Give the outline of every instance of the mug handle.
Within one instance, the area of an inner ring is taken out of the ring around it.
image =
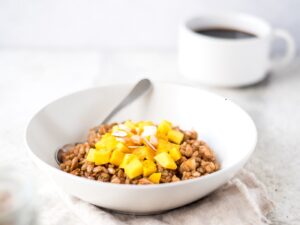
[[[286,45],[286,51],[285,53],[281,58],[277,59],[273,59],[271,62],[271,71],[275,71],[282,68],[287,65],[292,61],[295,56],[296,50],[295,42],[293,38],[287,31],[280,29],[274,29],[273,32],[274,39],[277,38],[282,39],[285,41]]]

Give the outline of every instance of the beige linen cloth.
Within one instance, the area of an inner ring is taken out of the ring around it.
[[[194,203],[181,208],[158,215],[146,216],[142,216],[124,215],[111,212],[104,210],[58,191],[59,195],[55,197],[53,190],[44,192],[40,193],[43,202],[48,202],[43,207],[40,213],[40,224],[46,225],[59,224],[70,224],[74,225],[79,224],[96,225],[100,224],[111,225],[168,225],[166,224],[178,225],[263,225],[272,223],[266,217],[273,207],[273,203],[269,198],[264,185],[251,173],[243,169],[240,173],[225,185],[210,195]]]

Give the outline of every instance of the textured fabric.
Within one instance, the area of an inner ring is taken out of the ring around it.
[[[40,211],[40,224],[56,224],[60,221],[65,221],[65,224],[86,224],[125,225],[146,225],[151,224],[164,225],[168,224],[177,225],[219,225],[230,225],[234,224],[245,225],[261,225],[270,224],[266,217],[267,213],[271,211],[273,204],[269,198],[263,184],[250,172],[243,170],[241,173],[225,185],[210,195],[190,205],[158,215],[148,216],[136,216],[119,214],[104,210],[73,197],[67,195],[59,190],[53,191],[58,188],[54,186],[51,192],[48,186],[45,192],[41,192],[40,196],[46,204],[45,209]]]

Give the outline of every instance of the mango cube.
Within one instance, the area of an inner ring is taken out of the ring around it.
[[[177,166],[175,162],[171,156],[167,153],[166,152],[162,152],[160,153],[153,158],[163,167],[167,169],[171,169],[174,170],[178,167]]]
[[[116,147],[117,143],[117,139],[116,141],[115,137],[108,133],[104,134],[106,135],[103,135],[101,139],[95,144],[95,148],[98,150],[102,149],[106,149],[111,151],[112,150]]]
[[[138,157],[136,155],[132,154],[125,154],[125,155],[119,167],[124,169],[129,162],[134,159],[138,159]]]
[[[117,149],[113,151],[111,155],[110,162],[111,163],[117,166],[119,166],[121,163],[125,155],[125,153],[120,150]]]
[[[156,166],[156,164],[151,160],[146,160],[142,162],[143,166],[143,176],[146,177],[152,174],[153,173],[155,173],[157,169]]]
[[[136,158],[132,159],[125,167],[125,174],[131,179],[132,179],[143,174],[143,166],[140,160]]]
[[[180,159],[181,157],[180,146],[178,145],[173,144],[173,146],[169,151],[170,156],[176,161]]]
[[[155,151],[148,147],[146,147],[147,150],[146,159],[150,160],[154,160],[154,156],[156,155],[156,151]]]
[[[159,184],[161,176],[161,173],[152,173],[154,174],[150,175],[148,179],[153,183],[155,184]]]
[[[157,153],[165,152],[169,152],[170,149],[174,147],[172,146],[175,145],[165,140],[161,139],[158,140]]]
[[[135,123],[134,123],[130,120],[128,120],[123,124],[131,130],[135,130],[136,126],[135,127]]]
[[[88,153],[87,157],[87,161],[92,162],[94,162],[95,161],[94,156],[96,150],[92,148],[91,148]]]
[[[137,156],[140,160],[144,160],[146,157],[147,152],[146,151],[146,147],[137,147],[139,148],[134,149],[132,153],[133,154]]]
[[[111,150],[105,149],[101,149],[103,150],[96,150],[94,153],[94,161],[96,165],[100,165],[104,164],[109,163],[111,154]]]
[[[158,126],[157,133],[158,137],[164,138],[167,137],[168,132],[172,129],[172,123],[166,120],[163,120]]]
[[[172,142],[177,144],[181,144],[182,140],[183,142],[184,134],[182,132],[175,130],[170,130],[168,133],[168,139]]]
[[[116,145],[115,149],[125,153],[131,153],[131,150],[129,149],[128,148],[124,143],[118,142]]]
[[[155,153],[154,151],[145,146],[141,146],[143,147],[139,147],[135,149],[132,153],[133,154],[137,156],[140,160],[148,159],[153,160]]]

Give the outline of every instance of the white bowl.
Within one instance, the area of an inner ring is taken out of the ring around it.
[[[128,119],[137,120],[152,120],[158,122],[163,119],[169,120],[185,129],[194,129],[199,132],[199,137],[207,142],[214,150],[221,165],[221,169],[215,173],[198,178],[179,182],[155,185],[130,185],[99,182],[75,176],[61,171],[55,161],[54,154],[57,148],[67,143],[74,143],[85,139],[89,130],[100,122],[130,89],[133,85],[117,85],[98,87],[78,92],[61,98],[47,105],[34,116],[27,127],[26,140],[32,159],[39,167],[52,176],[55,181],[66,193],[77,197],[83,200],[102,207],[123,212],[139,214],[151,214],[179,207],[197,200],[210,193],[225,183],[241,169],[248,159],[255,147],[257,139],[257,134],[255,126],[251,118],[239,107],[228,99],[194,88],[180,85],[161,83],[155,83],[152,90],[116,115],[113,121],[123,121]]]

